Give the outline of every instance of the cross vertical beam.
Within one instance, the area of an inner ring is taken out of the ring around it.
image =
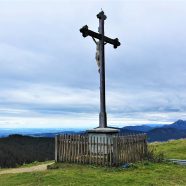
[[[86,25],[80,29],[81,34],[82,32],[83,37],[91,36],[94,40],[95,42],[95,38],[99,40],[99,51],[100,57],[99,55],[100,69],[100,105],[99,122],[99,128],[107,128],[107,120],[106,107],[105,88],[105,52],[104,45],[107,43],[112,44],[114,48],[116,48],[121,45],[118,39],[119,38],[112,39],[104,35],[104,21],[106,20],[106,16],[102,10],[98,15],[97,13],[97,17],[99,20],[99,33],[97,33],[91,30],[89,30],[87,25]]]
[[[103,11],[97,15],[97,17],[99,20],[99,33],[101,36],[100,43],[99,51],[100,49],[99,55],[100,53],[100,105],[99,122],[99,127],[102,128],[106,128],[107,126],[107,121],[106,106],[105,89],[105,56],[104,39],[104,20],[106,20],[106,16],[105,16]]]

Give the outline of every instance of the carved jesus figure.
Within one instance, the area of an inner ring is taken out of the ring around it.
[[[99,53],[100,42],[98,42],[100,41],[96,42],[96,57],[95,55],[96,62],[98,66],[98,71],[100,74],[100,51]]]

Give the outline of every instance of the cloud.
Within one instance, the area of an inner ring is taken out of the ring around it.
[[[0,29],[0,114],[1,123],[0,127],[5,127],[5,123],[9,126],[21,127],[28,126],[51,126],[55,123],[54,127],[63,126],[97,126],[99,109],[99,77],[95,60],[95,45],[91,38],[83,38],[78,30],[87,23],[90,29],[97,31],[98,21],[96,14],[103,8],[107,16],[105,24],[105,34],[113,38],[118,37],[122,44],[115,51],[112,46],[106,45],[106,84],[108,120],[110,125],[117,125],[149,123],[166,123],[185,118],[186,98],[184,94],[186,85],[185,58],[186,28],[185,19],[186,5],[184,1],[107,1],[41,1],[30,0],[26,2],[9,0],[0,2],[0,22],[2,29]]]
[[[61,87],[37,84],[31,84],[31,85],[19,88],[10,88],[0,92],[0,111],[1,127],[8,123],[8,125],[13,126],[22,127],[25,121],[25,126],[30,126],[37,127],[45,125],[45,127],[55,126],[56,127],[85,127],[89,128],[90,126],[94,127],[98,125],[99,101],[99,89],[95,90],[69,87]],[[183,103],[186,101],[186,97],[184,93],[178,95],[174,92],[169,93],[165,92],[156,92],[142,91],[137,93],[118,90],[107,91],[107,102],[108,124],[112,126],[119,126],[131,124],[158,123],[170,123],[175,120],[180,118],[186,118],[186,108]],[[7,122],[3,122],[7,120]]]

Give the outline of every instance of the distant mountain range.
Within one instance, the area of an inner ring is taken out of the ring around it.
[[[164,125],[164,128],[173,128],[182,130],[186,130],[186,121],[180,120],[179,120],[174,123],[170,125]]]
[[[81,129],[80,127],[79,129],[75,128],[0,128],[0,138],[9,136],[10,135],[18,134],[21,135],[25,136],[40,137],[53,137],[57,134],[64,134],[81,133],[81,131],[85,131],[85,129],[83,128]]]
[[[147,134],[149,143],[150,142],[157,141],[165,141],[169,140],[174,139],[186,138],[186,121],[180,120],[178,120],[172,124],[166,125],[148,125],[132,126],[128,126],[121,128],[121,132],[124,133],[142,133],[142,132]]]
[[[169,140],[174,139],[186,138],[186,121],[180,120],[168,125],[156,124],[151,124],[136,126],[126,126],[122,128],[119,128],[121,133],[127,134],[131,134],[146,133],[148,138],[147,138],[149,142],[158,141],[165,141]],[[86,129],[0,129],[0,137],[4,137],[8,136],[12,134],[18,134],[36,137],[53,137],[58,134],[80,134],[85,133]]]
[[[127,126],[122,128],[122,130],[125,129],[123,130],[136,131],[147,132],[153,129],[154,128],[156,128],[156,126],[142,125],[138,126]]]

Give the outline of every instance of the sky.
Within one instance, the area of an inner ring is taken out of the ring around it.
[[[98,31],[98,20],[96,16],[102,8],[107,16],[105,23],[105,34],[112,38],[119,38],[121,46],[115,49],[109,44],[105,45],[106,81],[106,100],[108,125],[120,127],[128,125],[153,124],[169,124],[179,119],[186,120],[186,18],[186,0],[180,0],[103,0],[21,0],[0,0],[0,128],[93,128],[98,126],[99,120],[99,76],[95,58],[96,46],[91,37],[83,38],[78,29],[87,24],[91,30]]]

